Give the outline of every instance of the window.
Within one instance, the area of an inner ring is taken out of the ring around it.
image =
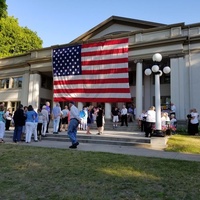
[[[19,106],[21,102],[19,101],[15,101],[17,102],[11,102],[11,106],[12,112],[17,110],[17,109]]]
[[[41,75],[41,87],[47,89],[52,90],[53,86],[53,79],[52,78],[47,76]]]
[[[15,88],[22,88],[22,77],[14,77],[13,79],[12,86],[10,87]]]
[[[170,109],[171,104],[170,106],[171,99],[170,101],[170,96],[161,96],[160,100],[161,102],[161,106],[162,110],[166,110]],[[155,105],[155,95],[153,98],[153,105]]]
[[[0,88],[3,89],[9,88],[9,78],[4,78],[6,79],[1,79],[0,82]]]

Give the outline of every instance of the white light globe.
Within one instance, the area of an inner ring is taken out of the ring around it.
[[[166,75],[167,74],[171,72],[171,68],[169,66],[165,66],[167,67],[164,67],[163,71]]]
[[[152,60],[157,62],[161,62],[162,59],[162,55],[159,53],[157,53],[153,55]]]
[[[146,69],[144,73],[146,73],[144,74],[148,76],[151,75],[152,72],[151,69],[147,68],[149,69]]]
[[[158,72],[159,68],[159,66],[157,65],[153,65],[151,69],[152,69],[153,72]]]

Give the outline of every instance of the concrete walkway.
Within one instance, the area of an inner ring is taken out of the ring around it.
[[[77,149],[69,149],[69,146],[72,144],[68,142],[57,141],[41,140],[43,141],[35,142],[33,141],[29,144],[23,142],[17,144],[13,143],[11,138],[5,138],[6,143],[8,143],[18,145],[33,146],[42,147],[55,148],[66,149],[72,151],[86,151],[103,152],[119,154],[133,155],[137,156],[152,157],[170,159],[184,160],[191,161],[196,161],[200,162],[200,155],[198,154],[189,154],[183,153],[169,152],[165,152],[165,151],[155,147],[154,149],[149,149],[136,147],[128,146],[109,145],[103,144],[84,143],[80,143],[80,144]],[[153,138],[153,140],[162,140],[162,142],[167,139],[165,138]],[[111,134],[113,132],[111,131],[107,133],[107,134]],[[129,134],[133,134],[135,133],[131,133]],[[136,133],[134,134],[138,134],[140,133]],[[112,134],[116,134],[116,131],[115,133]],[[64,134],[66,133],[61,133]],[[105,133],[106,134],[106,130]]]

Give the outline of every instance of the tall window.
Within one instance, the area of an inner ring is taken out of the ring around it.
[[[15,88],[22,88],[22,77],[14,77],[13,79],[12,86],[10,87]]]
[[[0,79],[0,88],[3,89],[9,88],[9,78],[4,78],[6,79]]]
[[[11,106],[12,112],[15,111],[16,111],[20,104],[20,101],[14,101],[16,102],[11,102]]]
[[[53,78],[47,76],[41,75],[41,87],[47,89],[52,90],[53,86]]]
[[[162,110],[165,110],[170,109],[170,103],[171,101],[170,96],[161,96],[161,100],[160,98],[161,102],[161,106]],[[155,105],[155,95],[153,98],[153,105]]]

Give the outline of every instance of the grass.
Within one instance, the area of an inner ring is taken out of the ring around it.
[[[200,137],[198,136],[185,135],[175,134],[177,135],[172,135],[168,140],[168,147],[164,150],[169,151],[177,152],[184,153],[200,154]]]
[[[200,171],[200,162],[196,162],[154,158],[149,158],[134,156],[107,153],[87,152],[72,150],[57,149],[6,144],[0,145],[0,154],[1,158],[0,167],[1,171],[0,182],[0,197],[4,200],[34,200],[38,199],[53,200],[145,200],[178,200],[176,199],[194,200],[199,199],[200,193],[200,181],[199,177]]]

